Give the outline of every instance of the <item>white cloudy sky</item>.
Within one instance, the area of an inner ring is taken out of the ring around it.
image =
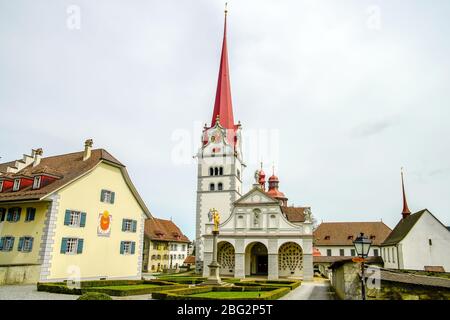
[[[400,167],[406,167],[407,191],[411,210],[429,209],[446,224],[450,224],[450,58],[450,2],[446,0],[425,1],[389,0],[329,0],[255,1],[229,1],[229,56],[235,118],[242,121],[244,130],[276,134],[280,142],[271,155],[244,155],[249,161],[245,180],[249,187],[258,157],[263,157],[268,171],[275,160],[281,188],[295,205],[310,205],[318,221],[370,221],[383,219],[392,228],[399,219],[401,210]],[[95,146],[107,149],[126,165],[138,189],[155,216],[174,219],[191,238],[194,233],[196,174],[195,162],[179,163],[172,158],[179,133],[188,133],[191,141],[187,146],[193,153],[199,140],[201,124],[210,120],[214,100],[223,25],[223,1],[75,0],[68,1],[0,0],[0,161],[14,160],[35,147],[43,147],[45,156],[82,150],[85,138],[93,138]],[[81,9],[81,30],[67,28],[67,9],[72,4]]]

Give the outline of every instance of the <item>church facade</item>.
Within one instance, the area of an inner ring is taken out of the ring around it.
[[[197,154],[198,166],[196,218],[196,269],[205,276],[209,275],[208,265],[212,262],[213,249],[212,232],[214,224],[209,213],[213,208],[219,211],[221,219],[218,242],[218,261],[221,266],[219,274],[242,278],[257,275],[267,276],[269,280],[282,277],[300,277],[304,280],[311,280],[313,276],[312,246],[313,240],[313,230],[310,207],[288,207],[288,199],[279,189],[279,179],[274,174],[267,180],[262,167],[255,172],[255,182],[248,192],[243,193],[242,176],[245,166],[242,150],[241,123],[234,123],[229,73],[226,30],[226,13],[225,16],[224,34],[215,103],[210,126],[205,124],[201,138],[202,144]]]

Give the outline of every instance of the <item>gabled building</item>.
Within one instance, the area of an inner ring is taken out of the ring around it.
[[[402,171],[401,177],[402,181],[403,204],[402,217],[391,233],[381,245],[381,252],[384,262],[385,267],[395,269],[426,270],[444,269],[446,272],[450,272],[450,255],[448,254],[450,245],[450,232],[446,226],[434,215],[429,210],[425,209],[412,214],[408,206],[406,196]]]
[[[140,279],[143,246],[144,222],[151,214],[135,188],[124,165],[104,149],[92,149],[92,140],[86,140],[84,151],[47,157],[43,157],[42,149],[33,150],[32,155],[24,155],[23,159],[0,164],[0,268],[4,276],[0,278],[0,282],[24,282],[96,279]]]
[[[143,267],[145,272],[162,272],[166,270],[177,270],[182,266],[188,254],[188,247],[190,240],[185,236],[177,225],[171,220],[167,220],[155,218],[145,220],[145,239],[143,259]]]
[[[372,245],[370,249],[369,256],[380,256],[380,245],[388,236],[392,230],[385,224],[381,221],[376,222],[323,222],[318,226],[314,232],[314,248],[320,252],[320,256],[335,257],[352,257],[356,256],[353,241],[362,233],[372,241]]]

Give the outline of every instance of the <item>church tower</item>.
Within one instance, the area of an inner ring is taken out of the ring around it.
[[[241,125],[234,123],[231,95],[227,46],[227,9],[225,11],[224,34],[215,102],[210,126],[205,124],[201,138],[202,145],[197,154],[198,166],[196,219],[196,270],[200,272],[203,268],[204,243],[202,236],[205,231],[205,224],[210,222],[209,213],[210,209],[215,208],[220,212],[221,222],[225,222],[231,213],[233,202],[240,198],[242,193],[242,174],[244,166],[242,158],[241,139]]]

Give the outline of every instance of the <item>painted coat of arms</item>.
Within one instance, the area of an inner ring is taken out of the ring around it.
[[[111,232],[111,227],[112,217],[106,209],[104,212],[99,214],[98,221],[98,236],[102,236],[109,237]]]

